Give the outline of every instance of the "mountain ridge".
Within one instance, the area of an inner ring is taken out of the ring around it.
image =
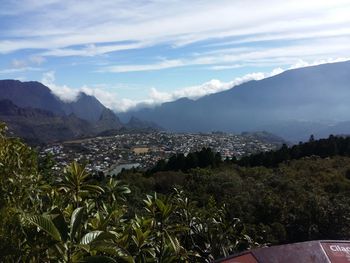
[[[94,97],[83,92],[80,92],[75,100],[67,102],[62,100],[53,93],[51,89],[39,82],[35,81],[24,82],[17,80],[5,79],[7,80],[0,80],[0,99],[6,99],[10,100],[19,107],[28,107],[47,110],[59,115],[68,115],[73,113],[80,118],[92,122],[97,122],[102,112],[106,107]]]
[[[348,61],[289,70],[275,76],[259,80],[252,80],[227,90],[205,96],[193,101],[183,99],[162,104],[151,109],[141,109],[120,114],[123,119],[129,116],[134,116],[145,121],[155,121],[167,130],[179,132],[209,132],[215,130],[239,133],[245,131],[251,131],[264,130],[283,137],[288,140],[298,141],[308,139],[310,132],[316,132],[325,128],[332,122],[338,122],[350,120],[350,106],[348,102],[350,98],[350,62]]]
[[[29,142],[36,143],[42,143],[72,139],[89,136],[96,136],[104,132],[114,130],[119,130],[124,127],[129,130],[128,124],[123,124],[112,110],[107,108],[95,97],[81,92],[77,97],[75,101],[68,102],[61,100],[47,87],[39,82],[33,81],[27,82],[23,82],[16,80],[0,80],[0,121],[6,122],[10,129],[14,134],[23,138]],[[154,128],[153,123],[140,121],[131,128],[134,129]]]
[[[80,119],[73,114],[67,116],[61,115],[56,115],[49,111],[33,108],[23,108],[19,107],[9,100],[0,100],[0,120],[5,122],[8,126],[10,132],[24,139],[28,142],[33,144],[37,144],[57,141],[85,136],[89,136],[93,134],[91,124],[87,121]]]

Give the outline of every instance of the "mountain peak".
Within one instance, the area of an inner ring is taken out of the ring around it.
[[[57,115],[64,116],[74,113],[76,117],[86,120],[92,123],[94,123],[98,121],[102,113],[106,108],[98,99],[91,95],[89,95],[84,92],[79,93],[76,101],[70,102],[66,102],[62,101],[52,93],[51,89],[39,82],[33,81],[24,82],[17,80],[5,79],[7,80],[0,80],[0,100],[9,100],[19,107],[24,108],[31,108],[47,110]]]
[[[28,107],[42,109],[50,111],[56,114],[63,115],[64,113],[62,108],[63,102],[58,99],[55,95],[53,95],[50,89],[44,85],[38,82],[34,81],[26,82],[22,82],[18,80],[10,80],[0,80],[0,99],[6,99],[10,100],[15,104],[20,107]]]
[[[94,96],[86,94],[85,92],[81,91],[80,91],[77,97],[77,99],[88,99],[86,98],[97,100]]]
[[[65,102],[60,100],[53,94],[49,88],[38,82],[33,81],[29,82],[23,82],[16,80],[0,80],[0,110],[1,120],[6,122],[13,131],[18,135],[24,138],[43,142],[46,141],[71,139],[86,135],[95,135],[105,131],[118,130],[123,127],[117,115],[111,110],[106,107],[96,98],[83,92],[80,92],[75,102]],[[138,126],[142,126],[142,121],[134,119],[132,122]]]
[[[99,101],[94,96],[88,95],[84,92],[80,92],[76,100],[65,104],[64,109],[66,114],[69,114],[73,112],[80,118],[81,118],[93,123],[99,120],[101,114],[106,107]]]

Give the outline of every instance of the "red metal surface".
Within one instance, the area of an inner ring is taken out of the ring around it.
[[[350,241],[309,241],[311,242],[306,242],[261,248],[229,257],[229,258],[217,261],[221,263],[350,263]]]
[[[321,244],[329,259],[331,263],[349,263],[350,261],[350,243],[348,242],[321,242]]]
[[[222,261],[222,263],[258,263],[254,257],[249,253],[250,254],[247,254],[236,257]]]
[[[258,263],[330,263],[326,255],[320,246],[320,242],[316,241],[311,242],[306,242],[300,243],[290,244],[259,249],[252,251],[252,253],[257,259]]]

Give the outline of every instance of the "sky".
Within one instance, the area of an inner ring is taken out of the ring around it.
[[[108,107],[116,111],[125,111],[141,105],[154,105],[184,97],[194,99],[213,93],[228,89],[245,81],[264,78],[278,74],[285,70],[319,64],[350,60],[350,0],[290,0],[286,1],[266,0],[190,0],[91,0],[87,1],[69,0],[0,0],[0,79],[18,79],[24,81],[39,81],[45,84],[57,95],[64,100],[74,100],[80,90],[95,96]]]

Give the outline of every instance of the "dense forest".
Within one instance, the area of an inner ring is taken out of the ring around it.
[[[90,174],[85,170],[84,165],[73,162],[63,171],[57,174],[50,169],[52,162],[50,157],[39,159],[37,153],[18,139],[6,137],[6,129],[3,124],[0,129],[0,262],[209,262],[243,250],[261,246],[319,239],[350,239],[350,207],[347,202],[350,196],[350,138],[331,136],[327,139],[315,141],[312,137],[309,142],[290,147],[284,146],[278,151],[259,154],[237,160],[221,160],[221,156],[207,148],[186,156],[179,154],[157,164],[154,168],[147,171],[130,170],[112,178]]]
[[[154,191],[166,195],[171,193],[174,187],[181,190],[200,207],[204,207],[210,203],[214,206],[224,206],[230,217],[240,218],[244,225],[246,234],[259,245],[279,244],[318,239],[349,239],[350,221],[350,208],[346,203],[350,195],[350,137],[330,136],[326,139],[315,140],[312,135],[309,141],[289,147],[283,145],[279,150],[251,155],[238,160],[234,158],[222,161],[219,153],[214,153],[208,148],[187,155],[179,154],[171,156],[168,161],[162,160],[154,167],[146,172],[130,171],[125,171],[118,177],[133,190],[133,203],[134,207],[144,192],[150,192]],[[134,209],[140,209],[140,204]]]
[[[300,143],[291,147],[287,147],[284,143],[279,150],[275,151],[264,152],[244,157],[238,161],[234,160],[238,164],[242,166],[254,166],[277,167],[281,163],[290,160],[299,159],[303,157],[312,156],[312,155],[322,157],[322,158],[336,156],[338,155],[343,156],[350,156],[350,137],[342,136],[335,136],[331,135],[326,139],[315,140],[313,135],[311,135],[309,141],[305,143],[300,142]]]

